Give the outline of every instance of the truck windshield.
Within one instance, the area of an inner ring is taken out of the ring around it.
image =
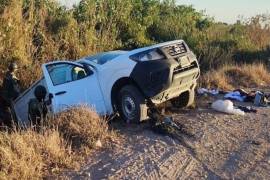
[[[120,55],[124,54],[127,52],[125,51],[110,51],[112,52],[108,52],[97,54],[93,56],[86,57],[85,59],[93,62],[97,64],[101,64],[100,65],[104,64],[109,61],[119,56]]]

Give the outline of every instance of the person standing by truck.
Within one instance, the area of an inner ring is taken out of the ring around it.
[[[21,89],[20,85],[20,81],[18,77],[17,79],[16,73],[18,69],[18,67],[16,63],[14,62],[9,65],[8,70],[5,75],[3,82],[3,89],[2,96],[6,101],[9,105],[11,104],[13,100],[14,100],[19,96]]]
[[[12,124],[12,118],[11,109],[13,101],[14,100],[19,96],[21,90],[19,77],[17,79],[16,73],[18,69],[18,65],[14,62],[13,62],[9,64],[8,69],[8,70],[5,75],[3,80],[1,98],[2,111],[1,115],[2,113],[3,124],[9,126],[13,125]]]

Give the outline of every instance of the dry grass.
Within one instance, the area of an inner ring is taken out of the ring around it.
[[[94,111],[90,109],[85,106],[81,106],[80,108],[76,107],[70,109],[57,115],[49,124],[59,128],[58,129],[61,133],[68,141],[72,143],[72,147],[82,150],[81,148],[85,148],[89,149],[93,148],[97,140],[104,141],[104,140],[113,136],[113,132],[109,132],[107,122],[103,119],[98,116]]]
[[[241,65],[239,66],[227,65],[217,70],[208,72],[201,77],[200,84],[201,87],[214,88],[219,88],[225,90],[231,90],[237,88],[247,88],[262,87],[269,86],[270,82],[270,74],[265,65],[260,63],[255,63],[257,64]]]
[[[59,168],[67,168],[72,167],[73,163],[71,156],[71,151],[70,147],[64,140],[56,130],[46,130],[42,133],[38,133],[32,129],[24,131],[17,131],[10,133],[5,132],[0,134],[0,168],[1,166],[0,176],[5,179],[16,179],[20,178],[23,179],[40,178],[49,173],[52,172],[58,171]]]
[[[38,131],[33,128],[29,128],[25,130],[15,130],[11,132],[0,132],[0,175],[1,179],[36,179],[43,178],[50,175],[55,175],[59,173],[64,169],[69,169],[76,170],[80,167],[79,164],[83,164],[83,161],[86,157],[91,149],[95,147],[94,145],[97,140],[101,140],[104,145],[105,140],[115,135],[108,130],[107,123],[102,119],[93,111],[85,107],[78,107],[64,112],[49,120],[48,125],[43,127]]]

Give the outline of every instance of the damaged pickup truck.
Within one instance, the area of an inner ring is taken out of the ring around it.
[[[194,54],[183,40],[176,40],[130,51],[114,51],[102,53],[93,56],[85,57],[74,62],[68,61],[55,61],[42,65],[43,77],[29,88],[16,99],[14,103],[14,109],[17,119],[21,123],[28,124],[28,103],[30,99],[34,97],[34,89],[39,85],[45,86],[47,90],[53,97],[51,107],[51,113],[57,113],[75,105],[85,104],[95,109],[101,115],[111,115],[118,112],[124,120],[131,122],[138,122],[148,118],[147,111],[148,107],[146,101],[151,101],[153,104],[158,105],[167,101],[171,101],[172,105],[178,107],[183,107],[191,105],[194,100],[194,91],[200,72],[198,62]]]

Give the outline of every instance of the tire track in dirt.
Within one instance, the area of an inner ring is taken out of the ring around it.
[[[178,140],[172,139],[167,136],[158,135],[147,129],[149,128],[138,128],[140,131],[133,131],[134,128],[123,128],[121,132],[125,140],[119,144],[115,144],[113,149],[102,151],[93,156],[86,167],[83,169],[81,174],[73,176],[73,179],[152,179],[269,179],[270,173],[270,124],[269,120],[270,114],[270,109],[264,109],[257,114],[248,114],[243,117],[227,115],[210,111],[202,112],[192,111],[187,114],[175,114],[175,119],[180,121],[191,134],[195,134],[195,138],[191,138],[183,134]],[[90,174],[90,176],[84,177],[84,173]]]
[[[185,171],[185,166],[187,169],[187,165],[193,158],[189,156],[185,150],[185,148],[179,145],[175,145],[171,146],[167,143],[163,143],[163,147],[157,146],[156,144],[148,147],[146,153],[140,153],[137,158],[133,157],[131,161],[126,161],[125,164],[121,167],[120,171],[115,173],[114,176],[111,176],[112,179],[117,179],[126,174],[130,174],[125,178],[132,179],[157,179],[162,178],[172,179],[174,174],[179,174],[183,171]],[[157,148],[162,148],[166,151],[163,153],[158,152]],[[175,142],[168,137],[165,138],[167,139],[165,142],[169,140]],[[168,177],[168,174],[173,175]],[[173,166],[175,168],[169,168]],[[151,131],[147,133],[152,133]],[[140,164],[140,166],[137,165]]]
[[[269,120],[264,119],[262,116],[257,116],[256,119],[250,118],[257,121],[257,123],[253,123],[253,127],[251,124],[248,129],[258,129],[248,136],[250,140],[244,140],[240,146],[240,148],[232,152],[232,153],[224,163],[222,170],[227,177],[232,178],[241,177],[245,177],[244,180],[249,176],[251,172],[253,172],[257,169],[258,165],[264,163],[264,161],[270,157],[269,155],[270,143],[267,139],[269,132],[270,126]],[[266,175],[270,176],[270,171],[266,171]],[[265,167],[270,168],[269,165]],[[258,167],[264,167],[263,165]],[[270,163],[270,160],[269,162],[266,163]]]

